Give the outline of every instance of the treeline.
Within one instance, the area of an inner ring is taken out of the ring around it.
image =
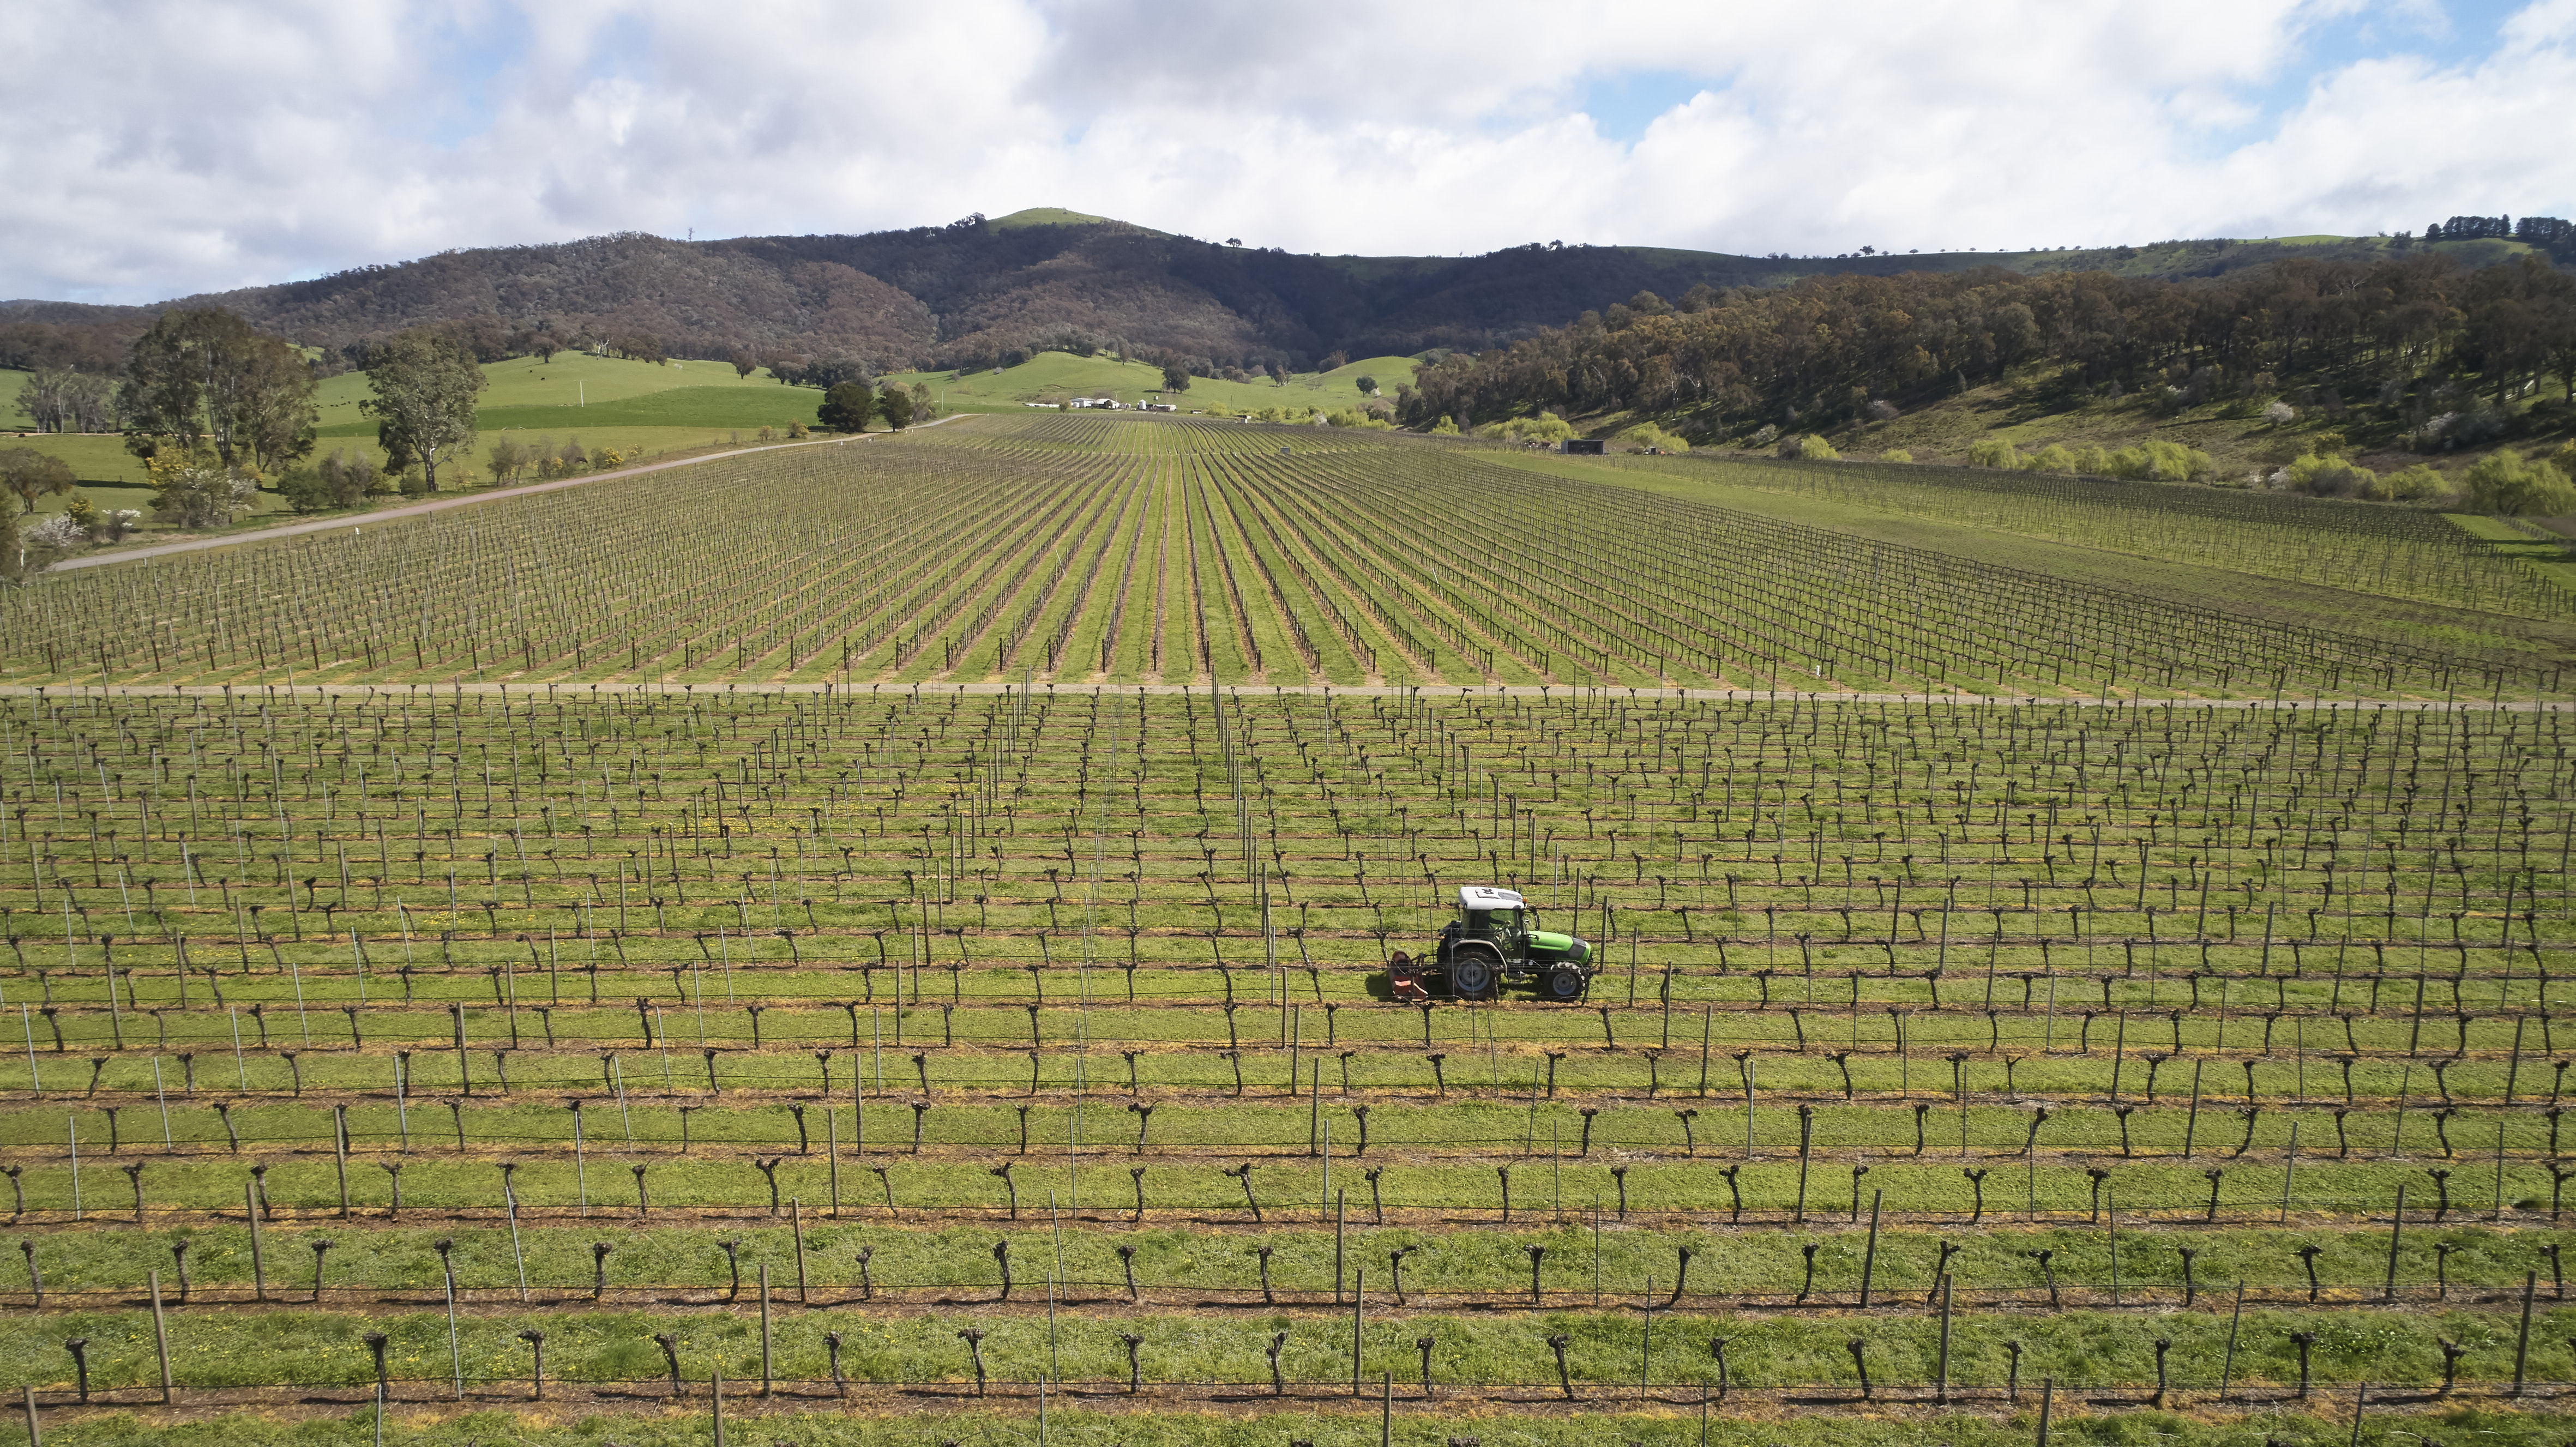
[[[0,322],[0,368],[29,371],[51,369],[105,376],[122,370],[132,341],[150,326],[148,314],[131,323],[22,320]]]
[[[2496,217],[2456,216],[2427,227],[2424,240],[2431,242],[2488,239],[2507,239],[2522,242],[2544,251],[2563,264],[2576,262],[2576,224],[2560,218],[2527,216],[2517,220],[2504,214]]]
[[[1649,293],[1500,349],[1435,361],[1398,398],[1408,424],[1489,420],[1543,409],[1580,414],[1631,408],[1687,416],[1701,433],[1768,424],[1819,427],[1902,408],[2039,361],[2062,363],[2065,384],[2114,397],[2145,390],[2156,405],[2186,406],[2227,394],[2250,398],[2296,385],[2336,392],[2373,388],[2392,403],[2417,379],[2441,378],[2492,389],[2499,402],[2546,371],[2576,386],[2576,279],[2535,257],[2473,270],[2428,251],[2372,263],[2293,260],[2208,280],[2161,281],[2085,272],[2022,276],[2001,270],[1816,278],[1774,291],[1690,291],[1675,304]]]

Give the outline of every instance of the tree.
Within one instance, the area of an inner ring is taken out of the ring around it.
[[[59,495],[73,491],[76,480],[72,468],[60,458],[28,448],[12,448],[0,452],[0,485],[21,499],[26,513],[34,513],[38,497],[49,494]]]
[[[891,429],[900,431],[909,426],[913,416],[912,398],[894,383],[888,383],[883,389],[878,401],[879,410]]]
[[[70,414],[69,388],[71,374],[60,369],[42,368],[33,371],[22,382],[17,398],[17,406],[33,420],[37,432],[61,433]]]
[[[2560,516],[2576,514],[2576,487],[2549,462],[2525,459],[2513,448],[2501,448],[2466,469],[2463,476],[2469,503],[2478,511],[2499,515]]]
[[[913,419],[926,421],[938,416],[936,403],[930,388],[923,382],[914,382],[908,389],[912,410],[911,415]]]
[[[736,350],[729,359],[739,378],[746,378],[760,366],[759,362],[746,351]]]
[[[846,433],[864,433],[874,409],[874,397],[867,384],[860,381],[846,381],[835,384],[827,391],[816,417],[823,426]]]
[[[1174,392],[1185,392],[1190,388],[1191,376],[1185,366],[1177,363],[1164,364],[1161,368],[1164,390]]]
[[[116,421],[115,388],[104,376],[72,374],[64,387],[62,397],[67,412],[68,430],[81,433],[102,433],[114,430]]]
[[[477,424],[475,396],[489,381],[464,345],[452,337],[421,328],[395,335],[372,351],[365,371],[374,395],[360,404],[361,410],[379,420],[379,442],[393,458],[420,463],[424,490],[436,492],[438,467],[445,453],[471,445]]]
[[[1355,384],[1358,390],[1364,395],[1374,395],[1378,389],[1377,379],[1370,375],[1363,375],[1357,378]]]
[[[1348,363],[1347,352],[1336,350],[1325,357],[1318,363],[1318,371],[1325,372],[1335,370]]]
[[[523,470],[535,463],[539,454],[534,446],[505,436],[492,444],[485,463],[495,487],[515,483]]]
[[[315,373],[300,351],[282,339],[255,332],[243,318],[219,308],[166,311],[137,343],[116,405],[128,421],[128,450],[148,459],[170,445],[185,453],[210,443],[223,466],[254,473],[282,468],[312,451],[318,415]]]

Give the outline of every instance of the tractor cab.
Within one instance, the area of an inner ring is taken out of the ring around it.
[[[1399,954],[1389,967],[1397,999],[1453,998],[1471,1000],[1494,998],[1506,983],[1535,982],[1543,998],[1572,1002],[1583,997],[1594,972],[1589,945],[1575,936],[1539,929],[1537,912],[1518,892],[1491,886],[1470,885],[1458,889],[1456,916],[1443,928],[1430,960],[1411,960]]]

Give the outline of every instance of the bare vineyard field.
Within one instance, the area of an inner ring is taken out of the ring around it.
[[[1054,417],[973,419],[898,441],[745,458],[406,522],[69,576],[10,597],[0,609],[0,677],[27,682],[206,685],[264,680],[315,682],[1157,682],[1622,686],[2078,697],[2525,697],[2555,695],[2564,671],[2556,658],[2501,661],[2252,618],[1886,544],[1604,483],[1537,477],[1474,452],[1316,429]],[[2557,587],[2438,520],[2351,506],[2263,521],[2198,516],[2178,506],[2171,529],[2242,537],[2248,567],[2320,571],[2398,598],[2438,598],[2468,609],[2567,611]],[[2029,508],[2046,536],[2071,502]]]
[[[2256,707],[2113,697],[2112,666],[2153,695],[2247,690],[2208,619],[2204,656],[2074,589],[2031,581],[2104,670],[2051,679],[1968,607],[1871,612],[1834,589],[1938,561],[1751,532],[1878,683],[1954,693],[1903,703],[1768,690],[1824,660],[1783,649],[1749,672],[1674,611],[1735,581],[1678,559],[1728,540],[1728,515],[1607,488],[1480,517],[1483,535],[1598,539],[1564,555],[1586,587],[1458,577],[1434,530],[1495,470],[1469,458],[1254,429],[1106,430],[1057,419],[833,459],[855,482],[768,458],[720,495],[768,525],[714,538],[529,512],[191,561],[241,605],[170,592],[161,672],[109,649],[110,692],[45,668],[44,610],[184,571],[170,564],[16,595],[4,651],[19,679],[65,683],[0,699],[1,1148],[21,1262],[0,1290],[0,1375],[75,1436],[122,1420],[374,1423],[379,1331],[395,1434],[573,1410],[625,1441],[707,1440],[720,1372],[735,1430],[876,1441],[1082,1441],[1403,1441],[1698,1441],[1700,1434],[2028,1442],[2046,1398],[2057,1433],[2295,1440],[2563,1432],[2576,1375],[2559,1255],[2568,1200],[2569,715],[2484,701],[2539,686],[2280,639]],[[1460,883],[1515,886],[1609,961],[1585,1002],[1405,1005],[1384,998],[1386,954],[1425,946]],[[393,652],[443,670],[510,636],[528,645],[477,688],[423,685]],[[698,594],[778,600],[764,629],[709,635]],[[1765,687],[1763,697],[1673,697],[1663,682]],[[2398,698],[2337,700],[2375,665]]]

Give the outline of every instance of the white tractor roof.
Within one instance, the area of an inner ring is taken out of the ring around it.
[[[1489,886],[1461,886],[1458,893],[1461,908],[1467,910],[1517,909],[1524,906],[1523,897],[1516,892]]]

